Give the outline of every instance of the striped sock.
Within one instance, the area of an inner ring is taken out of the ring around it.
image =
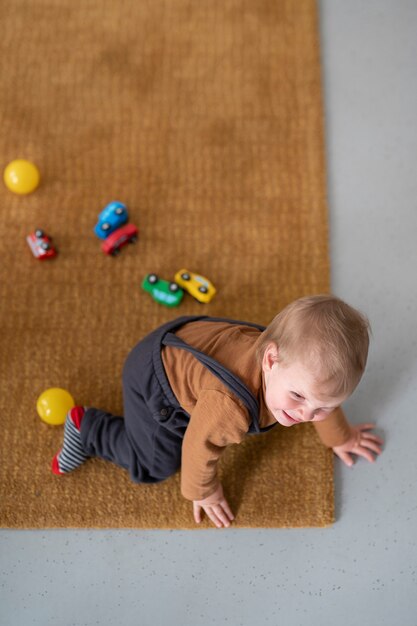
[[[81,406],[75,406],[68,412],[65,424],[64,433],[64,440],[62,448],[55,456],[52,461],[52,472],[58,475],[62,475],[75,469],[85,461],[88,457],[84,450],[81,439],[80,432],[81,423],[86,409]]]

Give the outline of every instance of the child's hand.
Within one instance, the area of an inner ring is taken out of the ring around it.
[[[333,447],[334,452],[348,467],[352,466],[354,462],[350,454],[355,454],[363,457],[370,462],[374,462],[376,457],[372,455],[371,451],[378,455],[382,452],[381,445],[383,444],[383,440],[377,436],[366,431],[375,428],[375,424],[359,424],[361,425],[351,427],[351,437],[347,442],[342,445]]]
[[[216,491],[211,495],[203,500],[193,501],[193,512],[196,523],[200,523],[201,519],[201,510],[203,509],[206,514],[216,527],[220,528],[223,527],[229,527],[231,522],[234,518],[233,514],[230,509],[229,505],[224,496],[222,487],[220,484]]]

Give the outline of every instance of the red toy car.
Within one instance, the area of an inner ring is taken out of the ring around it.
[[[55,257],[57,255],[57,251],[52,242],[52,238],[48,237],[43,230],[37,228],[34,232],[29,234],[26,239],[31,250],[34,256],[40,260],[42,260]]]
[[[124,225],[116,230],[105,239],[101,246],[102,249],[105,253],[113,256],[119,253],[121,248],[126,244],[135,242],[137,239],[138,231],[137,227],[130,223]]]

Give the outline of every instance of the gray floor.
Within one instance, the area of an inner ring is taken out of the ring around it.
[[[132,625],[150,626],[166,624],[187,626],[223,624],[248,626],[254,624],[319,625],[417,626],[417,536],[416,459],[417,417],[414,413],[416,403],[417,185],[416,160],[417,138],[417,70],[417,3],[413,0],[321,0],[321,16],[326,104],[333,291],[370,315],[374,336],[368,371],[356,395],[346,407],[352,422],[375,421],[386,440],[385,452],[374,466],[360,460],[352,470],[336,465],[338,522],[328,530],[167,532],[0,532],[0,624],[9,626]]]

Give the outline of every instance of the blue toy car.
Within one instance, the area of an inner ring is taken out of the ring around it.
[[[94,232],[100,239],[105,239],[112,233],[128,221],[128,215],[127,208],[122,202],[110,202],[98,216],[98,221],[94,228]]]

